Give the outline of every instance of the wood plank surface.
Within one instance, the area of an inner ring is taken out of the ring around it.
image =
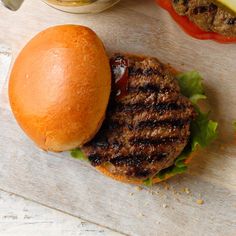
[[[15,195],[0,190],[0,235],[3,236],[44,236],[42,235],[51,236],[59,235],[62,236],[122,236],[122,235],[100,226],[79,219],[47,207],[38,204]]]
[[[207,94],[212,111],[212,117],[220,122],[219,138],[207,149],[198,153],[188,173],[170,180],[165,184],[156,185],[151,188],[137,189],[133,186],[119,183],[100,175],[86,163],[70,158],[68,153],[57,154],[44,152],[35,147],[20,129],[12,116],[7,99],[7,82],[0,80],[3,85],[0,100],[1,113],[0,120],[0,188],[23,196],[46,205],[63,211],[127,235],[235,235],[236,229],[236,160],[236,148],[233,131],[232,122],[236,117],[236,45],[231,44],[227,45],[220,44],[210,41],[200,41],[189,37],[182,32],[164,11],[159,8],[150,0],[124,0],[115,7],[103,13],[94,15],[76,15],[64,13],[51,8],[39,1],[26,1],[18,12],[11,12],[1,8],[0,30],[1,28],[0,40],[11,46],[14,58],[28,40],[38,32],[52,25],[63,24],[80,24],[88,26],[95,30],[102,39],[109,53],[120,51],[125,52],[155,56],[164,62],[169,63],[179,70],[197,70],[203,75]]]

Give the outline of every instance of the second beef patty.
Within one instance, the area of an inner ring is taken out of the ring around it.
[[[206,31],[211,31],[227,36],[236,37],[236,16],[216,5],[209,0],[172,0],[172,3],[175,10],[179,15],[184,15],[186,16],[203,30]]]

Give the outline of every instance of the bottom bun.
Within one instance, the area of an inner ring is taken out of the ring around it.
[[[121,182],[126,183],[140,185],[144,184],[143,179],[132,178],[128,178],[125,176],[121,175],[117,175],[110,172],[108,166],[104,166],[98,166],[95,168],[103,174],[111,178]],[[154,177],[152,180],[152,184],[155,184],[166,180],[178,174],[176,174],[176,173],[174,174],[166,174],[165,178],[161,179],[157,177]],[[192,159],[195,155],[195,153],[191,153],[187,159],[185,160],[185,164],[188,165],[190,163]]]

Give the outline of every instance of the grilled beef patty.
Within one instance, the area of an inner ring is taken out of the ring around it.
[[[93,166],[109,164],[109,170],[114,174],[135,178],[146,178],[151,176],[163,169],[171,166],[176,158],[182,151],[188,142],[190,134],[190,123],[196,115],[193,107],[188,99],[180,94],[180,89],[178,84],[173,75],[167,67],[154,58],[148,58],[124,55],[116,55],[111,59],[111,63],[113,78],[113,86],[112,93],[105,120],[100,130],[93,140],[83,147],[83,151],[88,157]]]
[[[236,17],[229,12],[219,7],[213,3],[209,0],[172,0],[172,4],[176,12],[180,15],[186,16],[203,30],[206,31],[210,31],[218,33],[227,36],[236,37]]]

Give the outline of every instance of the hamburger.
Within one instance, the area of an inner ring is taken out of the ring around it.
[[[117,180],[124,182],[139,184],[145,183],[147,184],[156,183],[168,178],[176,174],[185,172],[188,164],[199,145],[204,147],[210,143],[216,136],[217,123],[209,120],[207,115],[202,113],[197,105],[198,100],[206,98],[203,92],[203,88],[201,83],[202,79],[198,73],[194,72],[179,74],[169,66],[162,63],[157,58],[124,54],[116,54],[110,60],[113,81],[112,92],[109,103],[105,120],[101,128],[95,137],[81,148],[78,154],[76,150],[72,151],[72,155],[76,157],[86,157],[93,166],[103,173]]]
[[[115,54],[109,59],[101,41],[93,31],[83,26],[65,25],[52,27],[36,35],[22,50],[16,60],[11,72],[9,84],[9,99],[14,116],[21,127],[30,138],[43,150],[57,152],[70,150],[73,157],[89,161],[93,167],[106,175],[118,180],[129,183],[150,185],[185,171],[190,160],[198,147],[205,147],[216,137],[217,123],[208,119],[208,114],[202,113],[197,104],[199,100],[206,98],[203,89],[201,76],[196,72],[179,73],[169,66],[162,63],[156,58],[119,53]]]
[[[223,43],[236,42],[236,4],[234,0],[156,0],[159,5],[163,8],[168,11],[173,18],[184,30],[186,32],[192,36],[199,39],[212,39]]]

